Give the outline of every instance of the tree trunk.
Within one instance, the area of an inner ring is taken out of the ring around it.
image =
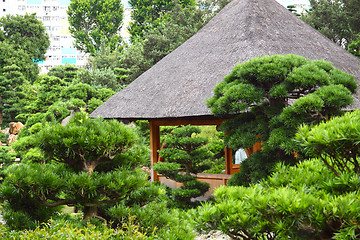
[[[98,162],[96,161],[86,162],[88,161],[84,160],[83,163],[82,171],[89,173],[90,177],[92,174],[92,173],[98,164]]]
[[[98,207],[95,205],[91,205],[93,206],[85,206],[84,209],[84,215],[83,220],[87,221],[91,219],[92,217],[96,217],[97,215]]]
[[[190,175],[189,176],[191,175],[190,168],[190,164],[185,164],[185,169],[186,175]]]

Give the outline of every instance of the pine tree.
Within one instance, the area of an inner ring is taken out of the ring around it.
[[[195,198],[203,195],[209,188],[209,184],[198,181],[195,176],[201,169],[201,162],[209,158],[211,154],[205,146],[207,144],[207,140],[196,135],[200,133],[199,127],[188,125],[187,126],[183,126],[173,129],[170,134],[166,135],[164,139],[164,144],[165,148],[159,151],[160,156],[164,158],[164,162],[160,162],[155,165],[155,170],[166,177],[178,182],[183,183],[182,187],[173,191],[174,200],[188,205],[191,201],[191,198]]]
[[[3,73],[0,77],[0,124],[3,123],[4,117],[4,113],[5,115],[6,121],[12,121],[15,117],[19,111],[16,104],[22,96],[21,88],[23,83],[24,83],[25,79],[23,75],[20,71],[20,68],[14,64],[10,66],[5,66],[3,69]]]

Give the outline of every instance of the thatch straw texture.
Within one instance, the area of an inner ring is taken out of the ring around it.
[[[101,116],[105,118],[130,119],[150,119],[212,116],[211,111],[207,108],[205,100],[213,96],[213,89],[230,72],[237,62],[243,62],[255,57],[278,54],[295,54],[304,56],[310,59],[324,59],[344,71],[355,75],[356,81],[360,82],[360,60],[353,56],[306,24],[274,0],[234,0],[221,11],[200,31],[138,78],[126,88],[113,96],[91,114],[92,117]],[[353,108],[360,108],[359,96],[356,94]]]

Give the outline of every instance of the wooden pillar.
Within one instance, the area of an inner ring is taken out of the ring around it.
[[[159,181],[157,173],[153,170],[153,167],[156,162],[158,162],[158,155],[159,157],[158,151],[160,148],[160,130],[159,125],[156,124],[152,121],[150,121],[150,139],[151,159],[151,180],[154,181]]]
[[[225,173],[227,174],[231,174],[232,170],[232,149],[228,147],[225,147]]]

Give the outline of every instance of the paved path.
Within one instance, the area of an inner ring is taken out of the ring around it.
[[[194,240],[230,240],[232,239],[228,236],[223,234],[219,231],[212,231],[207,234],[203,234],[196,237],[195,238]]]

